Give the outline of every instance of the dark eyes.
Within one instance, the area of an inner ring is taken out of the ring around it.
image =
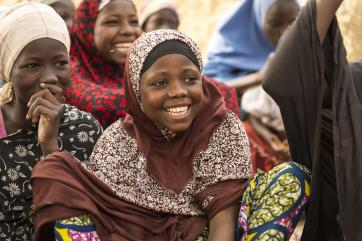
[[[167,81],[165,80],[158,80],[156,81],[155,81],[151,84],[158,87],[160,87],[166,85],[167,85]]]
[[[29,63],[24,65],[23,67],[26,69],[32,70],[41,67],[41,63],[37,63],[35,62],[33,63]],[[69,63],[68,60],[60,60],[55,63],[55,66],[60,67],[64,67],[68,66]]]
[[[114,19],[111,19],[106,21],[105,20],[104,24],[110,26],[118,25],[118,20]]]
[[[118,19],[111,19],[104,22],[104,24],[108,26],[118,26],[120,23]],[[131,19],[130,21],[129,19],[129,24],[133,26],[138,26],[139,24],[139,23],[138,19]]]
[[[134,26],[138,26],[139,24],[139,23],[138,19],[132,19],[134,20],[130,20],[130,24]]]
[[[55,64],[58,66],[64,66],[68,65],[68,61],[66,60],[63,60],[59,61]]]
[[[199,78],[199,76],[187,76],[185,80],[187,82],[193,82],[198,80]]]
[[[271,27],[276,27],[274,28],[281,26],[283,23],[281,21],[277,20],[272,19],[274,20],[269,20],[268,23]]]
[[[184,80],[187,83],[192,84],[200,79],[200,76],[196,76],[190,75],[191,76],[186,76]],[[166,80],[157,80],[153,82],[152,81],[152,85],[159,87],[160,87],[164,86],[168,84],[168,81]]]
[[[33,69],[39,67],[39,64],[35,63],[30,63],[26,65],[25,64],[25,68],[29,69]]]

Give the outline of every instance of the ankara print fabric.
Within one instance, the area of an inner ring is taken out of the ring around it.
[[[306,208],[310,197],[310,191],[311,175],[309,170],[300,164],[289,162],[278,165],[268,172],[259,171],[253,179],[249,183],[246,189],[241,202],[238,227],[238,233],[242,236],[240,241],[266,241],[270,240],[279,241],[285,241],[289,240]]]
[[[0,139],[0,201],[1,205],[0,214],[0,240],[19,241],[28,241],[33,240],[33,221],[31,216],[32,194],[32,190],[30,180],[33,168],[42,157],[42,151],[37,139],[37,130],[35,126],[34,128],[20,130],[15,133]],[[96,142],[102,133],[102,128],[98,121],[89,113],[83,112],[70,105],[64,104],[64,115],[60,124],[58,141],[60,145],[60,150],[71,153],[75,157],[82,161],[87,161],[91,153]]]

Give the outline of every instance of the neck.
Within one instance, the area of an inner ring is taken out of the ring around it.
[[[3,109],[4,119],[5,124],[8,134],[14,133],[15,132],[20,129],[23,129],[31,127],[32,125],[31,121],[26,119],[26,114],[28,113],[28,109],[27,104],[20,100],[15,100],[11,102],[4,105],[2,109]]]

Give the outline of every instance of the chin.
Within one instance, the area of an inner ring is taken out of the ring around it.
[[[117,64],[122,66],[125,65],[126,61],[126,57],[114,57],[114,55],[111,59],[111,61]]]
[[[167,129],[174,132],[182,132],[188,130],[190,128],[191,124],[187,123],[183,124],[172,125],[166,126]]]

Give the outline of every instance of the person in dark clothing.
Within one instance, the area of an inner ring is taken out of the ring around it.
[[[362,83],[362,62],[354,63],[348,63],[342,37],[334,15],[343,0],[311,0],[303,9],[297,20],[282,38],[270,67],[267,71],[263,86],[266,91],[271,95],[280,107],[293,160],[309,167],[312,171],[311,200],[302,239],[310,241],[318,240],[329,241],[341,240],[356,241],[362,240],[362,231],[361,227],[362,219],[362,167],[361,163],[362,153],[359,146],[362,142],[361,122],[362,118],[361,99]]]

